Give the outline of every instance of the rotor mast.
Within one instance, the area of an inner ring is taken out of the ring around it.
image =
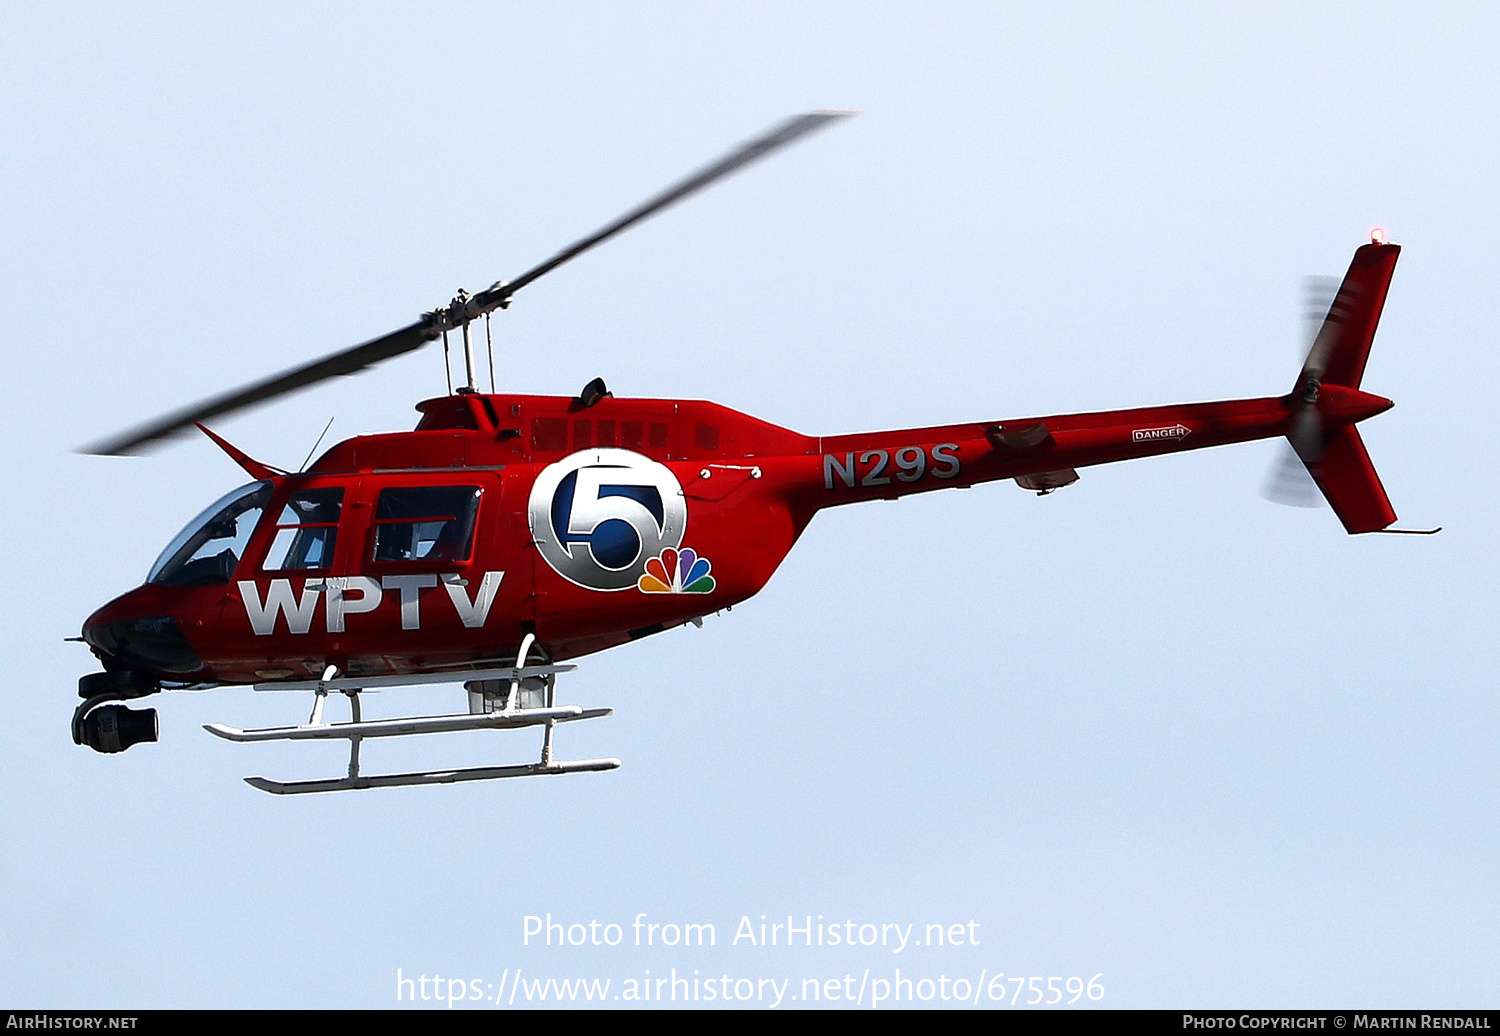
[[[487,315],[491,310],[484,310],[481,314],[469,315],[467,308],[472,299],[465,289],[460,287],[445,313],[451,319],[456,319],[460,324],[462,331],[466,381],[459,391],[478,392],[477,368],[470,330],[470,325],[476,315]],[[493,356],[491,353],[491,380],[494,381]],[[503,282],[498,282],[490,291],[503,286]],[[436,313],[428,313],[427,318],[436,317]],[[508,299],[499,305],[508,305]],[[446,335],[448,328],[444,328],[442,333]]]

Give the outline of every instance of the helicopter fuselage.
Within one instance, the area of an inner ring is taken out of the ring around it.
[[[351,750],[347,777],[294,783],[247,777],[260,790],[291,794],[608,770],[618,759],[557,761],[551,752],[554,726],[609,713],[556,702],[557,663],[628,642],[730,607],[760,592],[814,515],[825,507],[1008,479],[1042,495],[1077,481],[1079,467],[1284,435],[1295,457],[1351,534],[1387,530],[1396,518],[1354,425],[1392,404],[1359,388],[1399,248],[1372,231],[1328,306],[1292,392],[1283,396],[821,437],[803,435],[706,401],[613,398],[597,378],[575,397],[480,394],[471,324],[508,307],[517,292],[554,269],[753,162],[851,113],[821,109],[785,120],[518,276],[425,313],[410,325],[200,402],[85,448],[113,456],[147,450],[197,424],[255,479],[218,500],[171,541],[140,586],[94,612],[82,633],[105,670],[81,676],[72,739],[107,754],[157,739],[157,712],[113,705],[170,688],[244,683],[313,690],[315,704],[306,725],[250,730],[210,723],[208,731],[231,741],[347,739]],[[462,335],[466,387],[417,406],[423,416],[414,431],[360,436],[335,445],[304,472],[289,475],[253,460],[202,425],[208,421],[418,349],[452,332]],[[360,772],[360,744],[369,737],[543,726],[542,752],[536,764],[370,775]],[[417,682],[463,682],[469,713],[364,721],[358,695],[367,688]],[[323,704],[333,690],[349,695],[351,722],[324,723]]]
[[[749,598],[764,586],[815,513],[825,507],[1010,478],[1041,493],[1073,481],[1077,467],[1287,434],[1296,407],[1290,396],[822,437],[806,436],[706,401],[602,398],[586,406],[580,398],[462,393],[419,403],[422,418],[415,431],[358,436],[333,446],[304,473],[261,477],[220,515],[206,514],[195,537],[185,529],[146,584],[103,607],[86,622],[83,636],[108,667],[138,670],[166,682],[231,684],[305,680],[333,665],[350,677],[399,676],[513,661],[527,633],[552,662],[582,656],[688,622]],[[1327,427],[1347,426],[1390,407],[1390,401],[1355,389],[1327,386],[1319,406]]]

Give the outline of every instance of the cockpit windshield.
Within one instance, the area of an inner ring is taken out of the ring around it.
[[[146,582],[174,586],[212,585],[229,582],[272,491],[271,482],[262,481],[245,485],[222,497],[186,526],[169,544],[152,567]]]

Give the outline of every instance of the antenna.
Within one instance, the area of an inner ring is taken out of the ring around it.
[[[331,416],[324,429],[315,442],[312,448],[303,463],[298,469],[299,473],[305,471],[317,449],[323,440],[335,419],[335,416]]]

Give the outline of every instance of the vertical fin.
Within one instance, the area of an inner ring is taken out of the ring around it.
[[[286,476],[287,472],[264,464],[253,459],[200,422],[195,422],[196,426],[249,474],[255,479],[266,480],[281,476]]]
[[[1400,248],[1395,244],[1371,243],[1357,250],[1312,346],[1299,385],[1312,373],[1320,383],[1356,388],[1360,385]]]
[[[1347,425],[1329,434],[1320,460],[1309,468],[1319,488],[1350,534],[1380,531],[1395,522],[1397,518],[1355,426]]]

